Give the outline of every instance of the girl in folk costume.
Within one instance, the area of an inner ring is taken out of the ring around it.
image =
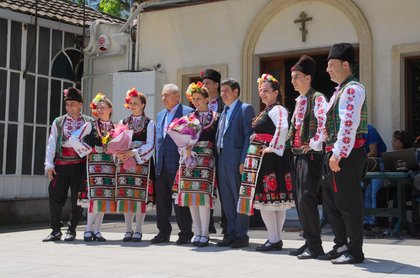
[[[281,238],[281,232],[285,221],[286,213],[286,209],[290,208],[293,203],[292,188],[290,170],[290,151],[285,149],[285,144],[288,131],[288,112],[284,107],[280,105],[280,84],[274,77],[268,74],[263,74],[258,80],[259,95],[266,108],[253,120],[253,132],[247,156],[244,165],[244,171],[242,175],[242,181],[239,193],[238,212],[242,214],[253,215],[253,208],[260,209],[262,218],[268,230],[268,239],[265,244],[257,247],[257,251],[262,251],[281,250],[283,244]]]
[[[98,119],[87,123],[72,135],[70,142],[75,151],[82,157],[87,156],[88,194],[89,202],[86,228],[84,235],[84,241],[90,241],[94,240],[103,241],[107,240],[101,235],[100,228],[105,212],[115,212],[115,172],[116,168],[113,160],[113,156],[107,153],[103,143],[103,138],[115,127],[110,120],[112,112],[112,102],[102,93],[98,93],[90,104],[93,116]]]
[[[127,125],[130,130],[133,130],[131,149],[117,154],[118,159],[122,162],[130,158],[134,157],[136,161],[136,166],[132,169],[125,169],[121,162],[117,167],[117,211],[124,213],[126,228],[126,232],[123,239],[124,242],[132,241],[139,242],[142,240],[142,227],[146,213],[146,205],[154,203],[154,193],[155,175],[153,157],[152,157],[155,146],[155,125],[153,121],[145,115],[144,110],[146,106],[146,99],[144,95],[139,92],[134,88],[127,92],[125,103],[125,107],[131,110],[132,114],[121,122],[122,124]],[[134,233],[132,228],[134,213],[136,217],[136,227]]]
[[[193,245],[200,247],[208,246],[209,242],[209,235],[210,211],[213,206],[213,199],[215,187],[215,140],[219,117],[218,113],[208,109],[209,95],[207,88],[203,87],[202,82],[191,83],[188,88],[186,93],[187,97],[197,109],[184,117],[188,118],[193,117],[199,120],[201,127],[201,131],[197,142],[192,146],[187,146],[187,157],[196,156],[194,163],[181,163],[174,183],[174,190],[176,197],[175,203],[179,206],[189,206],[194,226],[194,234]]]

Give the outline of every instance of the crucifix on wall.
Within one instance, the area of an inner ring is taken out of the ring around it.
[[[306,28],[306,22],[312,20],[312,17],[308,17],[308,16],[306,13],[302,11],[299,16],[299,18],[294,20],[294,24],[299,23],[301,24],[301,26],[299,30],[302,32],[302,42],[305,42],[306,40],[306,35],[308,32]]]

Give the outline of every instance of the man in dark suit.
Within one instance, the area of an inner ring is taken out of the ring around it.
[[[216,137],[218,157],[218,165],[217,169],[219,190],[223,208],[227,221],[226,233],[222,242],[217,243],[219,247],[230,246],[233,248],[240,248],[249,246],[249,239],[247,234],[250,217],[237,213],[237,206],[242,173],[252,130],[251,122],[255,115],[253,107],[249,104],[243,103],[239,100],[240,91],[240,87],[238,82],[232,79],[226,79],[221,84],[221,94],[225,107],[221,116]]]
[[[170,222],[170,218],[172,213],[172,188],[176,173],[178,169],[179,161],[179,157],[178,148],[170,136],[166,134],[166,130],[169,125],[174,119],[182,117],[193,110],[189,107],[185,106],[180,103],[180,92],[178,87],[173,84],[166,84],[163,88],[161,95],[163,104],[166,108],[158,113],[156,119],[156,167],[155,169],[157,178],[156,183],[156,202],[157,224],[159,232],[150,242],[157,243],[168,242],[172,229]],[[189,207],[179,207],[174,204],[175,214],[178,226],[180,230],[177,244],[185,244],[189,243],[193,235],[192,230],[192,222]]]

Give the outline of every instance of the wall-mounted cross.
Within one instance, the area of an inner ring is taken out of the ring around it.
[[[306,29],[306,21],[311,21],[312,19],[312,17],[308,17],[306,13],[305,12],[301,12],[298,19],[294,20],[294,23],[300,23],[301,25],[300,29],[299,29],[302,33],[302,42],[305,42],[306,40],[306,34],[309,32]]]

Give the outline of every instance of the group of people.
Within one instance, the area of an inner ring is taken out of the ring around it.
[[[192,244],[199,247],[209,246],[209,232],[212,228],[212,210],[216,196],[220,199],[224,223],[224,237],[217,245],[221,247],[241,248],[249,246],[248,228],[250,215],[259,209],[268,233],[267,241],[255,249],[259,251],[282,250],[282,232],[287,209],[296,205],[303,228],[305,244],[289,253],[301,259],[317,258],[331,261],[336,264],[360,263],[364,261],[363,246],[363,199],[360,185],[366,158],[365,135],[368,131],[366,95],[364,87],[354,77],[354,49],[350,43],[334,44],[329,53],[327,72],[338,86],[330,100],[312,88],[316,64],[311,57],[304,55],[291,69],[292,84],[299,95],[292,115],[281,103],[281,85],[271,74],[263,74],[258,80],[258,95],[266,108],[256,116],[253,106],[240,101],[241,87],[236,80],[229,78],[222,81],[220,73],[210,68],[202,73],[200,82],[190,84],[186,93],[195,109],[181,104],[181,92],[175,84],[165,84],[161,96],[165,109],[156,114],[156,124],[144,114],[146,98],[134,89],[127,92],[126,104],[133,114],[120,122],[132,131],[132,143],[129,149],[111,154],[106,144],[108,134],[117,129],[111,121],[112,103],[102,94],[97,95],[90,106],[96,119],[81,114],[82,100],[81,92],[74,88],[65,89],[65,101],[67,114],[54,120],[48,144],[45,168],[49,178],[50,216],[52,232],[44,241],[60,240],[62,236],[60,214],[71,187],[72,216],[65,240],[75,240],[77,224],[81,217],[82,210],[77,204],[77,197],[85,180],[88,188],[88,218],[83,240],[105,240],[99,229],[105,213],[124,213],[126,225],[125,241],[142,241],[142,225],[147,207],[155,203],[158,233],[150,242],[156,244],[169,241],[172,229],[170,219],[173,207],[179,229],[177,244]],[[323,200],[329,222],[335,235],[333,250],[324,254],[320,233],[317,196],[324,172],[327,180],[323,185]],[[198,122],[201,127],[194,144],[181,148],[170,134],[172,125],[180,119]],[[126,169],[125,162],[134,158],[136,167]],[[136,229],[132,229],[133,216],[136,216]]]

